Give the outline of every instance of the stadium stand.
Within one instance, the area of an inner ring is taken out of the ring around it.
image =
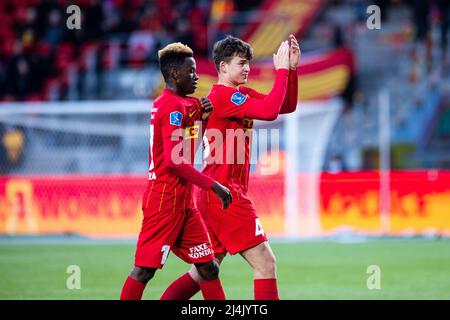
[[[80,88],[84,86],[82,81],[89,72],[97,73],[123,66],[138,68],[150,62],[155,62],[156,51],[170,41],[184,41],[200,54],[207,54],[206,24],[209,14],[209,3],[204,1],[145,1],[141,0],[125,1],[114,1],[82,0],[69,2],[65,1],[39,0],[22,0],[18,1],[6,0],[0,2],[0,28],[1,48],[0,81],[4,84],[0,93],[0,101],[30,101],[70,99],[70,86]],[[69,30],[66,26],[66,7],[76,3],[81,9],[82,29]]]

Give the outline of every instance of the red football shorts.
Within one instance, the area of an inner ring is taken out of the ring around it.
[[[226,210],[222,209],[222,202],[213,202],[197,201],[197,206],[201,213],[207,227],[213,248],[215,253],[221,253],[225,254],[228,252],[233,255],[255,246],[267,240],[267,238],[250,200],[246,199],[242,199],[234,200]]]
[[[165,210],[157,212],[152,212],[145,209],[141,231],[139,235],[135,257],[135,266],[155,268],[161,269],[166,261],[170,251],[186,262],[191,264],[208,262],[214,259],[214,255],[206,227],[198,209],[194,208],[186,210]]]

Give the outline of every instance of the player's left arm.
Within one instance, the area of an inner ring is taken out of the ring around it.
[[[185,114],[180,105],[174,104],[164,106],[164,109],[157,112],[162,112],[160,118],[163,144],[164,162],[168,169],[177,175],[183,178],[187,181],[196,185],[203,189],[207,190],[210,189],[214,182],[214,180],[195,169],[192,164],[191,158],[186,153],[192,153],[192,149],[188,151],[186,148],[190,148],[192,144],[184,144],[185,129],[184,126],[186,123]]]
[[[202,114],[201,112],[202,125],[200,133],[200,135],[196,140],[196,148],[198,148],[203,141],[203,137],[204,137],[206,131],[209,118],[214,108],[212,103],[208,97],[201,97],[200,100]]]
[[[290,113],[295,111],[297,106],[298,100],[298,73],[297,69],[299,64],[301,53],[298,42],[294,35],[291,34],[289,37],[290,43],[290,66],[287,93],[284,100],[279,114],[285,114]]]

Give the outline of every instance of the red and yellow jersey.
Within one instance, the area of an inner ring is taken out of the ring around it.
[[[196,139],[200,137],[201,102],[197,98],[179,96],[170,90],[164,89],[163,93],[155,100],[151,113],[150,128],[149,161],[149,167],[148,182],[142,205],[143,209],[151,208],[153,212],[171,209],[185,209],[192,207],[192,183],[204,189],[209,189],[215,181],[196,170],[192,165],[195,154],[193,147]],[[186,147],[188,144],[192,148]]]
[[[236,88],[218,84],[213,85],[208,96],[214,108],[207,125],[204,142],[204,154],[205,167],[202,172],[225,186],[232,192],[233,200],[247,199],[248,182],[249,178],[253,123],[253,119],[272,120],[280,114],[296,111],[297,99],[297,72],[290,72],[285,69],[279,69],[276,73],[274,84],[270,93],[266,95],[244,86]],[[216,202],[219,200],[212,196],[211,192],[200,190],[198,197],[199,201]]]
[[[202,172],[229,188],[236,200],[246,195],[248,184],[248,178],[250,166],[250,150],[253,124],[253,120],[245,117],[245,110],[248,103],[249,95],[241,93],[238,89],[216,84],[212,88],[208,96],[214,106],[214,110],[209,119],[207,128],[205,132],[205,161],[206,165]],[[216,201],[215,197],[210,197]]]

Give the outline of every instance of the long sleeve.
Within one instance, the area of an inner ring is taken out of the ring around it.
[[[297,70],[290,70],[289,73],[288,85],[287,92],[280,110],[279,114],[284,114],[294,112],[296,109],[298,101],[298,79]],[[238,89],[241,93],[246,94],[253,98],[261,100],[266,99],[267,95],[259,92],[248,87],[242,86]]]
[[[271,91],[267,95],[264,99],[260,100],[249,98],[249,104],[245,112],[245,116],[249,118],[261,120],[275,120],[279,113],[283,102],[285,98],[288,81],[288,70],[284,69],[279,69],[276,73],[276,77]]]
[[[255,98],[248,94],[242,93],[233,88],[226,88],[226,90],[222,90],[220,94],[212,94],[210,98],[215,108],[216,115],[221,118],[249,118],[261,120],[272,120],[276,119],[279,113],[286,94],[288,79],[288,69],[277,69],[275,80],[272,89],[269,94]]]
[[[280,114],[285,114],[290,113],[295,111],[298,103],[298,78],[297,69],[293,70],[290,70],[289,74],[288,87],[287,93],[282,105],[280,112]]]

